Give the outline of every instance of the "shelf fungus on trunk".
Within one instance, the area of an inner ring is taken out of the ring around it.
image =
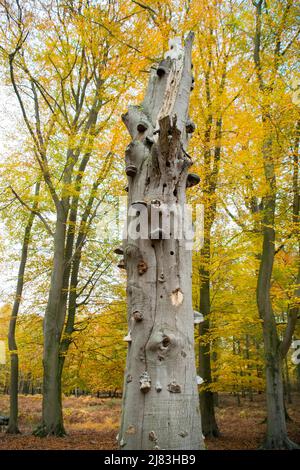
[[[195,81],[193,76],[192,78],[192,80],[191,89],[189,90],[193,91],[195,86]]]
[[[126,172],[127,176],[133,177],[135,176],[137,172],[137,168],[136,166],[132,164],[128,164],[128,166],[126,168]]]
[[[119,269],[126,269],[125,262],[125,260],[123,259],[121,259],[118,264],[119,265],[117,265]]]
[[[196,374],[194,344],[194,326],[191,277],[192,263],[191,243],[187,234],[191,232],[191,223],[186,206],[186,188],[200,182],[197,175],[187,176],[192,162],[186,147],[195,127],[189,117],[189,98],[192,85],[191,56],[193,37],[191,32],[186,39],[184,48],[178,38],[170,40],[168,51],[159,65],[151,69],[147,91],[141,105],[129,106],[122,119],[132,139],[125,151],[125,162],[128,184],[127,219],[123,246],[127,277],[127,322],[133,339],[128,345],[119,443],[126,450],[152,450],[154,445],[166,450],[178,449],[195,450],[204,448],[202,435]],[[184,439],[179,434],[179,422],[187,433]],[[134,426],[135,433],[127,433],[129,426]],[[128,375],[132,376],[132,381],[127,381]]]
[[[189,188],[194,186],[200,183],[200,178],[197,174],[191,173],[189,173],[186,182],[186,187]]]
[[[130,330],[126,336],[124,336],[123,340],[126,342],[131,343],[132,339],[131,335],[131,331]]]
[[[174,393],[181,393],[181,387],[180,385],[175,382],[177,381],[172,381],[172,382],[168,384],[167,388],[169,392]]]
[[[197,385],[200,385],[204,383],[204,379],[202,377],[198,376],[196,377]]]
[[[143,372],[140,378],[140,390],[144,393],[148,393],[151,388],[151,379],[147,371],[146,371],[144,372]]]
[[[204,317],[202,313],[199,312],[194,310],[193,312],[194,316],[194,324],[199,324],[203,322],[204,321]]]
[[[188,120],[186,124],[186,132],[189,134],[193,133],[195,131],[196,127],[193,121],[189,119]]]

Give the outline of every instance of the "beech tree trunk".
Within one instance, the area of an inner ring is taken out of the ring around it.
[[[211,231],[216,215],[216,192],[220,166],[222,129],[223,123],[221,112],[219,108],[215,120],[215,129],[214,138],[212,138],[212,134],[214,119],[212,108],[211,89],[211,75],[212,61],[208,61],[208,68],[204,76],[206,95],[206,105],[208,110],[208,114],[206,119],[204,137],[204,172],[203,187],[204,209],[204,242],[200,254],[201,261],[199,270],[200,276],[200,311],[204,317],[204,322],[199,324],[199,373],[204,381],[203,386],[200,391],[200,396],[202,427],[203,433],[205,437],[219,437],[220,435],[215,415],[215,397],[213,392],[209,388],[212,384],[212,372],[211,367],[212,359],[211,346],[210,342],[202,341],[203,336],[208,335],[210,328],[211,297],[210,293],[211,285],[210,279],[211,249]],[[221,97],[225,88],[227,73],[227,58],[224,59],[222,77],[218,92]],[[211,49],[209,55],[213,54]]]
[[[44,340],[43,363],[44,374],[43,379],[42,423],[36,430],[34,434],[41,436],[53,435],[60,436],[65,435],[61,401],[61,388],[59,356],[60,344],[64,324],[65,314],[65,304],[62,298],[62,294],[65,268],[65,258],[64,253],[65,247],[66,225],[67,219],[63,207],[58,214],[54,237],[54,256],[49,295],[44,321]]]
[[[279,340],[274,312],[272,307],[271,290],[271,284],[275,252],[275,222],[277,187],[276,182],[276,157],[274,153],[274,129],[271,120],[270,94],[274,88],[277,71],[280,48],[276,47],[274,65],[272,72],[272,79],[267,86],[262,72],[261,55],[262,14],[263,0],[258,0],[254,5],[256,10],[255,15],[256,27],[254,41],[254,61],[262,106],[262,124],[264,136],[262,148],[262,154],[266,189],[265,195],[262,199],[262,229],[263,241],[257,285],[257,304],[260,317],[262,321],[265,363],[267,414],[267,430],[265,442],[262,447],[266,449],[291,449],[299,447],[289,439],[287,433],[284,403],[282,361],[289,349],[296,323],[297,315],[297,309],[290,309],[287,328],[284,333],[283,342]],[[293,190],[298,194],[298,171],[293,176]],[[293,220],[295,216],[295,199],[293,205]],[[299,206],[297,201],[297,217],[299,216]]]
[[[147,92],[142,106],[131,107],[122,118],[133,140],[126,149],[126,170],[128,177],[128,228],[141,212],[151,214],[151,226],[145,235],[146,220],[135,222],[145,236],[134,237],[129,229],[123,243],[125,269],[127,273],[128,333],[128,351],[125,378],[121,427],[118,439],[121,449],[203,449],[203,445],[196,377],[194,342],[194,327],[191,286],[192,267],[190,246],[186,243],[186,236],[179,237],[174,225],[182,226],[185,222],[184,210],[186,185],[189,180],[187,172],[192,162],[186,151],[189,134],[195,129],[188,117],[189,96],[192,87],[191,58],[193,35],[191,32],[186,40],[185,49],[172,50],[173,58],[166,58],[157,69],[152,69]],[[152,215],[158,212],[160,216],[156,218]],[[174,223],[167,226],[172,218]]]
[[[273,157],[273,153],[272,136],[267,116],[263,116],[264,129],[266,137],[264,143],[263,150],[264,168],[265,178],[268,191],[263,201],[263,213],[262,224],[263,242],[260,266],[257,285],[257,303],[260,316],[263,322],[263,331],[266,377],[267,413],[267,432],[265,441],[263,447],[267,449],[290,449],[297,448],[296,444],[289,440],[287,433],[284,403],[283,370],[283,359],[288,351],[295,326],[296,319],[295,312],[289,312],[288,324],[283,341],[281,342],[278,335],[275,318],[272,306],[271,295],[271,283],[275,252],[275,231],[274,226],[275,220],[276,198],[276,186],[275,167]]]
[[[276,185],[275,168],[272,154],[273,150],[272,145],[272,139],[268,119],[264,115],[263,119],[266,138],[264,144],[263,152],[264,160],[264,170],[268,193],[264,198],[263,207],[263,217],[262,222],[263,242],[260,266],[257,285],[257,303],[260,316],[263,322],[263,335],[265,362],[266,384],[267,418],[267,429],[266,438],[262,448],[271,449],[291,449],[297,447],[293,442],[289,440],[287,433],[284,404],[284,397],[282,363],[283,355],[280,341],[278,335],[275,318],[272,306],[271,295],[271,283],[275,252],[275,232],[274,225],[276,202]]]

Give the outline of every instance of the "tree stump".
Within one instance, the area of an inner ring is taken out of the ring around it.
[[[121,427],[118,439],[120,447],[127,450],[138,449],[203,449],[194,349],[194,315],[192,305],[192,264],[191,247],[187,246],[185,233],[176,228],[185,226],[185,205],[188,170],[192,163],[186,151],[190,132],[195,129],[188,116],[189,99],[192,85],[191,56],[193,36],[190,32],[183,48],[177,47],[175,53],[168,54],[163,62],[164,73],[157,73],[157,69],[152,69],[146,94],[142,106],[130,106],[127,113],[122,117],[132,139],[125,152],[126,170],[128,178],[128,201],[127,234],[123,242],[124,260],[127,276],[128,329],[130,333],[124,387]],[[136,222],[137,236],[129,229]]]

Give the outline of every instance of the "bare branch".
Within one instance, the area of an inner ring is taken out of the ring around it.
[[[131,0],[132,2],[136,4],[142,8],[147,10],[149,11],[156,16],[157,16],[157,14],[155,10],[149,6],[147,5],[145,5],[140,2],[136,0]]]

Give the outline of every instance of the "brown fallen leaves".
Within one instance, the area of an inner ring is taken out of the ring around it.
[[[121,399],[99,399],[92,397],[65,397],[64,402],[64,408],[65,424],[68,434],[65,438],[48,437],[43,439],[32,436],[31,432],[39,422],[41,411],[41,396],[20,396],[20,428],[23,434],[16,436],[12,436],[5,433],[0,433],[0,449],[21,450],[27,449],[40,450],[57,450],[61,449],[70,450],[94,450],[105,449],[109,450],[117,448],[116,437],[118,432],[121,404]],[[234,396],[226,395],[220,395],[220,407],[216,408],[217,418],[222,435],[219,439],[206,439],[207,448],[211,450],[240,449],[257,449],[263,439],[265,426],[264,396],[255,394],[253,403],[243,398],[239,407]],[[287,407],[292,421],[288,423],[290,438],[300,444],[300,394],[293,396],[293,403]],[[9,396],[0,395],[0,414],[8,414]]]

